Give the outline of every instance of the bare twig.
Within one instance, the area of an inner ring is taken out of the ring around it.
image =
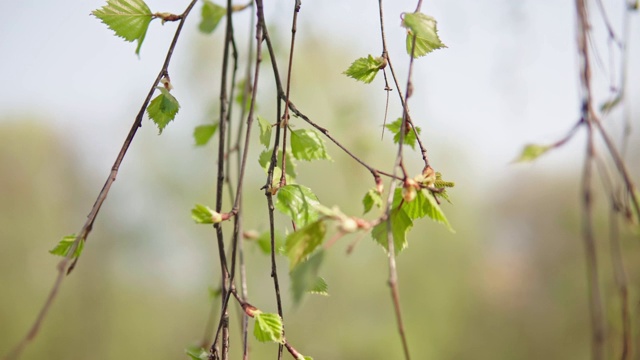
[[[25,347],[37,336],[39,329],[47,315],[51,306],[55,299],[63,281],[64,277],[74,269],[78,259],[72,260],[73,255],[81,242],[86,242],[101,207],[106,198],[113,183],[116,179],[120,166],[138,130],[141,126],[145,111],[154,93],[162,78],[168,77],[168,69],[172,56],[183,26],[186,19],[196,2],[196,0],[192,0],[184,11],[180,16],[180,20],[172,41],[167,52],[165,60],[144,101],[138,113],[115,161],[108,177],[93,206],[84,224],[70,248],[65,258],[59,262],[57,266],[58,272],[55,282],[45,302],[32,326],[25,336],[11,351],[5,358],[6,360],[19,358]]]
[[[227,90],[228,82],[228,67],[233,38],[232,7],[232,0],[227,0],[227,10],[224,47],[223,48],[219,102],[220,102],[219,129],[218,160],[216,191],[216,204],[215,208],[217,212],[221,212],[223,199],[223,189],[226,176],[225,171],[225,162],[227,127],[229,122],[228,111],[229,102]],[[231,284],[228,265],[225,252],[224,237],[221,224],[217,223],[214,226],[216,234],[221,272],[222,293],[221,320],[218,327],[222,327],[222,343],[221,351],[223,360],[228,359],[228,349],[229,339],[227,306],[224,300],[228,299],[228,290]],[[215,348],[217,342],[217,338],[211,345],[211,349]],[[210,358],[213,357],[214,351],[210,351]]]
[[[322,133],[330,140],[341,149],[348,155],[353,159],[364,167],[376,178],[380,175],[383,175],[391,178],[395,178],[400,179],[400,178],[388,172],[383,171],[372,167],[366,163],[354,154],[332,136],[327,129],[322,127],[313,121],[307,116],[298,110],[293,102],[289,101],[289,108],[296,116],[301,118],[305,121],[310,125]]]
[[[251,15],[249,34],[247,63],[245,71],[245,79],[244,86],[242,90],[242,106],[240,119],[244,119],[246,110],[247,103],[252,95],[251,86],[251,69],[253,54],[253,34],[255,23],[255,17]],[[238,242],[238,249],[240,273],[241,293],[241,298],[243,302],[248,301],[248,293],[246,269],[243,246],[243,241]],[[247,360],[249,356],[248,335],[248,314],[242,314],[242,330],[243,360]],[[244,122],[240,120],[238,129],[236,147],[240,149],[242,130]],[[241,156],[236,157],[238,161],[237,165],[239,169],[242,167]],[[237,231],[241,232],[242,230],[240,225]],[[242,206],[240,201],[239,206]],[[246,150],[243,155],[247,153]]]
[[[301,7],[301,0],[295,0],[291,32],[292,34],[291,38],[289,55],[287,79],[286,84],[286,91],[284,112],[283,119],[283,152],[281,168],[282,170],[279,187],[286,185],[286,156],[287,144],[286,146],[289,115],[290,88],[292,75],[293,58],[295,45],[295,37],[297,30],[297,17]]]
[[[275,52],[271,43],[264,15],[262,0],[256,0],[258,25],[257,26],[257,32],[260,44],[265,39],[270,57],[274,77],[279,90],[276,96],[277,116],[277,123],[274,144],[272,152],[270,165],[267,171],[267,179],[264,188],[267,200],[269,221],[270,241],[271,276],[273,280],[278,313],[284,321],[281,295],[277,270],[275,239],[275,225],[274,212],[275,210],[273,198],[274,192],[272,188],[275,167],[277,163],[277,156],[279,148],[282,119],[281,103],[279,93],[281,89],[281,81],[276,60]],[[278,352],[277,359],[281,360],[283,351],[283,344],[278,345]],[[257,57],[262,57],[260,53]]]
[[[245,133],[244,147],[242,153],[242,160],[240,161],[238,183],[236,189],[236,194],[232,212],[238,215],[241,211],[241,203],[246,165],[249,147],[249,141],[254,114],[256,94],[258,86],[260,63],[262,59],[261,51],[262,45],[262,34],[259,24],[256,37],[257,39],[256,45],[257,51],[252,90],[249,111],[247,118],[247,125]],[[222,304],[223,312],[227,309],[230,296],[232,293],[236,266],[236,260],[240,235],[240,222],[237,215],[234,224],[234,230],[232,238],[232,247],[231,266],[229,276],[228,286],[224,295]],[[213,359],[215,355],[215,347],[221,328],[224,333],[224,325],[222,317],[210,351],[209,359]],[[258,4],[259,12],[261,4]]]
[[[575,4],[578,21],[577,42],[581,66],[580,73],[582,100],[581,115],[587,129],[587,143],[582,184],[582,193],[583,231],[587,272],[587,278],[589,289],[589,306],[592,325],[591,343],[593,360],[600,360],[604,358],[605,327],[603,309],[598,276],[597,252],[593,230],[593,219],[591,179],[595,151],[593,133],[593,124],[599,122],[593,117],[592,104],[589,50],[587,41],[589,28],[587,10],[587,6],[584,0],[576,0]]]
[[[613,203],[610,213],[610,244],[611,260],[613,267],[616,284],[620,297],[620,314],[622,326],[622,336],[620,360],[627,360],[631,358],[631,350],[632,343],[630,306],[628,284],[628,279],[624,265],[619,236],[619,217],[621,214],[621,209],[617,204]]]

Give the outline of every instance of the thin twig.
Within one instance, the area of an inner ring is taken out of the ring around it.
[[[220,104],[219,127],[218,161],[216,191],[216,210],[219,214],[222,208],[223,196],[223,188],[225,179],[228,174],[225,174],[225,149],[228,121],[228,109],[229,103],[227,91],[228,81],[228,66],[233,36],[232,11],[232,0],[227,0],[227,8],[225,34],[220,82],[220,91],[219,100]],[[228,265],[225,252],[224,237],[221,224],[217,223],[214,226],[216,233],[220,263],[222,288],[222,300],[228,299],[228,290],[231,284]],[[221,348],[222,360],[228,359],[229,344],[228,317],[227,307],[225,301],[221,305],[221,321],[218,328],[222,327],[222,346]],[[212,344],[212,350],[217,342],[217,338]],[[210,357],[214,355],[214,351],[210,351]]]
[[[267,201],[269,218],[270,240],[271,247],[270,251],[271,267],[271,276],[273,280],[278,313],[282,320],[284,321],[281,295],[277,270],[275,239],[275,229],[273,191],[273,179],[275,167],[277,163],[277,156],[279,147],[282,118],[280,95],[281,88],[281,80],[279,75],[275,53],[269,35],[264,15],[262,0],[256,0],[258,25],[257,26],[257,32],[259,35],[259,43],[265,40],[270,57],[273,73],[278,89],[278,94],[276,94],[277,122],[274,144],[271,157],[271,161],[267,173],[267,180],[264,188]],[[282,359],[283,349],[283,345],[279,343],[277,360]]]
[[[281,169],[282,169],[279,187],[286,185],[286,161],[287,139],[287,135],[289,115],[290,90],[291,84],[294,51],[295,45],[295,38],[297,30],[297,17],[301,7],[301,0],[295,0],[294,5],[291,33],[292,33],[291,38],[289,54],[288,67],[286,86],[285,105],[283,119],[283,143],[282,147],[283,151]]]
[[[380,29],[382,45],[382,53],[390,70],[398,96],[402,106],[406,119],[402,120],[404,124],[408,123],[414,133],[419,146],[425,167],[425,168],[429,166],[429,162],[426,149],[415,126],[411,118],[409,109],[405,97],[403,97],[397,76],[390,56],[389,56],[384,27],[384,16],[382,0],[379,0],[379,9]],[[419,12],[422,2],[423,1],[419,1],[416,8],[416,12]],[[387,83],[386,72],[385,73],[385,83]],[[411,48],[413,49],[414,45],[413,43]],[[401,131],[405,129],[402,126]],[[415,35],[413,40],[415,43]],[[412,59],[413,57],[413,51],[412,49]]]
[[[166,55],[165,60],[144,101],[138,113],[115,161],[111,169],[111,171],[92,208],[84,224],[70,248],[65,258],[61,260],[57,266],[58,272],[55,282],[46,299],[36,319],[23,339],[6,355],[5,360],[18,359],[26,346],[35,338],[55,299],[65,276],[71,273],[77,263],[78,258],[72,261],[73,255],[81,242],[86,242],[91,231],[100,209],[107,197],[110,189],[117,176],[121,164],[138,130],[141,126],[145,111],[157,87],[160,83],[161,79],[168,76],[168,68],[175,48],[183,26],[186,19],[197,0],[192,0],[184,11],[180,16],[180,20],[173,38]]]
[[[236,189],[236,194],[232,212],[236,214],[240,213],[245,172],[249,147],[249,140],[251,132],[251,127],[254,115],[255,103],[256,95],[258,87],[259,71],[259,66],[262,59],[261,45],[262,45],[260,28],[258,27],[256,38],[258,39],[256,45],[257,51],[254,77],[249,112],[247,118],[247,126],[245,134],[244,147],[242,153],[242,158],[239,170],[238,183]],[[240,236],[240,223],[237,219],[234,223],[234,232],[232,238],[232,246],[231,267],[229,277],[228,287],[223,297],[222,307],[224,312],[227,310],[229,301],[233,288],[233,283],[235,275],[236,263],[236,258],[238,250],[238,244]],[[221,328],[224,333],[224,324],[221,319],[210,351],[209,358],[213,359],[215,354],[215,350],[214,346],[217,341]]]
[[[242,90],[242,105],[240,119],[244,119],[246,111],[247,103],[251,94],[251,70],[253,54],[253,34],[255,23],[255,16],[251,16],[249,32],[247,62],[245,72],[245,79],[244,86]],[[238,243],[238,249],[240,273],[241,293],[241,298],[243,302],[248,301],[248,291],[246,269],[244,254],[243,240]],[[242,328],[243,360],[248,360],[249,356],[248,335],[248,314],[242,314]],[[239,150],[242,139],[242,130],[244,122],[240,120],[238,130],[236,146]],[[242,168],[242,161],[240,156],[237,156],[237,164],[238,168]],[[240,225],[238,231],[243,231]],[[242,207],[242,201],[238,204]],[[253,7],[253,2],[250,3]]]
[[[380,170],[372,167],[365,162],[349,150],[332,136],[327,129],[322,127],[313,121],[307,116],[298,110],[293,102],[289,101],[289,106],[290,110],[298,117],[301,118],[310,125],[319,131],[324,135],[353,159],[364,167],[376,178],[377,175],[383,175],[388,177],[398,179],[402,179],[396,176],[391,173]]]
[[[635,186],[627,169],[623,159],[612,140],[593,111],[591,109],[591,116],[593,117],[593,121],[609,152],[625,184],[626,191],[630,199],[635,211],[637,220],[640,220],[640,204],[636,192]]]
[[[393,236],[391,214],[395,192],[396,181],[392,180],[385,210],[387,229],[387,247],[388,251],[389,285],[393,302],[397,325],[403,348],[405,360],[410,360],[410,352],[402,318],[397,272],[397,268],[395,260],[395,246]],[[411,80],[416,38],[414,34],[411,48],[407,84],[403,100],[403,111],[402,122],[398,144],[398,149],[395,164],[393,171],[394,178],[399,168],[403,174],[403,179],[407,178],[406,170],[403,165],[403,149],[405,134],[405,127],[408,123],[408,106],[407,102],[411,92]],[[383,43],[383,53],[387,55],[382,17],[382,0],[380,0],[379,5]],[[426,150],[422,153],[425,154],[425,168],[427,165]],[[419,138],[416,130],[414,126],[414,131],[416,131],[416,138]],[[421,4],[419,0],[417,12]],[[400,89],[396,81],[396,88]],[[394,74],[394,81],[396,79]]]
[[[583,231],[587,272],[587,278],[589,289],[589,306],[592,325],[591,343],[593,360],[600,360],[604,358],[605,327],[604,318],[604,313],[599,285],[597,255],[593,225],[592,191],[591,187],[592,177],[592,167],[595,151],[594,143],[593,124],[598,122],[592,110],[591,80],[589,50],[587,41],[589,28],[587,10],[587,6],[584,0],[576,0],[575,4],[578,21],[577,42],[581,66],[580,71],[580,76],[582,99],[581,115],[587,129],[587,143],[582,184]]]
[[[628,279],[624,265],[619,236],[619,223],[618,218],[621,213],[621,208],[616,204],[612,202],[610,213],[610,249],[611,261],[613,266],[615,282],[620,296],[620,312],[622,327],[622,336],[620,360],[627,360],[631,358],[631,344],[632,344],[630,304],[629,300]]]

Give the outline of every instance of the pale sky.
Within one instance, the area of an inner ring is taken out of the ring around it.
[[[578,100],[573,1],[554,1],[463,0],[459,1],[426,1],[422,11],[438,19],[441,38],[448,47],[417,61],[415,71],[416,94],[411,104],[415,119],[439,141],[456,144],[472,164],[483,164],[478,168],[493,174],[514,171],[508,164],[526,142],[549,143],[563,136],[577,118]],[[0,87],[0,119],[27,113],[36,115],[63,131],[72,130],[76,138],[84,139],[96,152],[92,154],[101,165],[111,163],[114,153],[158,69],[175,24],[152,23],[139,59],[134,55],[135,46],[116,37],[89,13],[103,5],[104,1],[65,1],[47,2],[27,0],[6,4],[7,17],[0,23],[0,60],[5,86]],[[343,42],[358,56],[380,52],[376,1],[316,1],[304,0],[300,14],[298,39],[313,35]],[[401,12],[414,10],[414,1],[386,1],[386,25],[396,66],[406,73],[403,34],[399,17]],[[292,2],[280,1],[266,5],[270,22],[283,21],[279,26],[284,34],[289,27]],[[578,140],[568,150],[545,158],[545,166],[533,165],[538,168],[564,166],[581,153],[582,147]],[[198,4],[178,47],[178,52],[193,44],[199,13]],[[152,11],[168,11],[179,13],[187,2],[149,0]],[[178,87],[181,72],[185,72],[189,63],[184,57],[176,56],[172,68]],[[621,12],[615,1],[604,1],[609,10],[608,16],[618,25]],[[630,94],[638,96],[638,68],[630,68]],[[606,42],[599,41],[604,66],[596,67],[596,75],[607,74]],[[189,116],[193,108],[202,106],[184,101],[181,115]],[[596,81],[598,94],[606,94],[605,77],[601,76]],[[638,47],[631,46],[631,65],[639,56]],[[631,38],[638,38],[639,28],[632,25]],[[601,22],[595,21],[595,30],[602,30]],[[114,134],[114,140],[101,135],[105,133]],[[631,104],[632,110],[638,112],[637,104]]]
[[[481,196],[488,190],[497,190],[515,175],[560,171],[575,172],[581,167],[584,138],[578,137],[565,148],[546,156],[533,165],[509,165],[525,144],[531,142],[546,144],[562,138],[578,118],[578,84],[573,1],[543,0],[514,1],[510,0],[425,1],[422,11],[437,18],[441,38],[448,48],[439,50],[415,62],[415,91],[410,103],[413,117],[423,129],[432,161],[453,180],[467,184],[466,192],[475,192]],[[104,1],[46,1],[24,0],[5,3],[5,16],[0,24],[0,65],[4,86],[0,86],[0,122],[32,115],[64,135],[69,145],[86,159],[85,166],[100,188],[140,105],[158,71],[176,25],[152,22],[139,58],[135,54],[135,45],[117,38],[89,12],[104,5]],[[339,41],[343,49],[350,49],[352,58],[380,53],[377,1],[303,0],[299,18],[298,41],[304,41],[305,36]],[[137,140],[157,150],[170,146],[184,153],[193,150],[191,131],[201,121],[203,105],[199,94],[180,97],[182,107],[177,120],[158,138],[156,128],[146,120]],[[400,13],[415,9],[415,2],[387,0],[385,6],[387,35],[391,44],[390,53],[400,74],[406,74],[404,31],[400,26]],[[171,68],[172,80],[178,92],[189,81],[191,60],[180,54],[196,43],[199,8],[197,4],[180,41]],[[606,38],[598,37],[595,42],[599,47],[602,61],[594,66],[596,92],[600,103],[606,99],[608,64]],[[279,22],[280,33],[286,34],[290,26],[292,1],[266,2],[268,21]],[[188,1],[148,0],[151,11],[181,12]],[[153,189],[154,184],[144,184],[145,192],[124,190],[126,199],[140,199],[130,202],[132,208],[140,208]],[[640,69],[631,66],[629,73],[629,98],[638,98]],[[613,23],[620,24],[619,1],[604,0]],[[141,156],[134,146],[127,157],[119,178],[127,178],[128,166]],[[629,64],[638,64],[640,49],[632,43]],[[637,15],[632,18],[631,39],[640,39]],[[452,147],[460,157],[457,163],[448,168]],[[601,19],[595,16],[594,28],[598,34],[603,33]],[[194,255],[183,251],[184,260],[175,260],[178,268]],[[631,113],[639,114],[638,102],[629,101]],[[135,216],[123,213],[121,221],[137,222]],[[123,182],[117,182],[116,187],[127,187]]]

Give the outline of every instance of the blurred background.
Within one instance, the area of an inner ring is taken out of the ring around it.
[[[450,192],[454,205],[442,205],[456,233],[427,220],[419,222],[410,234],[409,248],[398,256],[399,283],[409,345],[414,359],[587,359],[590,352],[585,261],[580,229],[579,189],[585,134],[531,164],[511,164],[526,143],[549,144],[563,137],[578,119],[579,102],[573,1],[459,0],[425,2],[422,11],[437,18],[441,39],[448,46],[416,61],[411,112],[422,132],[433,167],[457,185]],[[176,24],[152,22],[138,59],[134,44],[125,43],[89,14],[105,2],[96,0],[82,2],[25,0],[5,4],[5,16],[0,25],[0,67],[5,85],[0,89],[0,354],[5,354],[27,332],[54,281],[58,259],[48,253],[62,236],[77,232],[83,224],[143,100],[162,63]],[[194,225],[189,213],[194,203],[214,204],[216,142],[196,149],[192,135],[195,126],[216,121],[223,25],[210,37],[198,32],[200,3],[187,21],[170,68],[174,94],[183,107],[162,134],[146,119],[126,157],[73,275],[67,278],[36,340],[26,349],[23,359],[167,359],[186,358],[183,348],[201,341],[210,309],[209,288],[218,286],[217,249],[211,227]],[[373,166],[390,170],[395,149],[388,134],[380,141],[385,102],[382,77],[367,86],[341,74],[357,57],[381,54],[377,1],[302,1],[291,90],[297,107]],[[288,294],[287,259],[279,258],[288,339],[299,351],[316,359],[395,359],[402,354],[387,283],[388,269],[385,253],[367,235],[350,256],[345,251],[355,236],[343,238],[329,250],[320,273],[328,281],[330,297],[309,295],[296,307]],[[335,162],[300,163],[298,182],[312,188],[326,206],[338,205],[347,214],[362,214],[361,198],[373,184],[368,173],[331,144],[327,147]],[[619,301],[612,273],[607,236],[607,199],[598,182],[596,204],[602,290],[607,310],[609,357],[618,357],[620,337]],[[246,243],[249,301],[266,311],[277,312],[268,261],[255,244]],[[591,3],[594,34],[594,92],[600,103],[610,95],[610,81],[621,76],[611,65],[606,32],[595,3]],[[415,1],[386,1],[385,13],[391,57],[403,84],[408,64],[399,14],[415,9]],[[248,164],[245,229],[268,230],[266,199],[259,189],[266,180],[256,160]],[[285,69],[293,1],[266,3],[267,19],[281,55],[280,68]],[[631,288],[632,320],[638,324],[640,270],[638,236],[624,232],[622,243]],[[629,45],[628,100],[624,105],[634,122],[640,114],[639,48],[635,40]],[[258,113],[274,123],[273,82],[264,62]],[[241,54],[246,54],[250,14],[246,11],[233,18]],[[609,20],[621,34],[623,1],[602,0]],[[638,134],[634,129],[627,158],[635,180],[640,176]],[[152,11],[182,12],[188,1],[147,0]],[[252,359],[273,359],[278,346],[251,341]],[[606,119],[609,130],[620,140],[621,106]],[[239,321],[231,318],[233,358],[239,358]],[[420,173],[420,155],[408,153],[410,173]],[[631,16],[630,39],[639,39],[638,15]],[[389,119],[402,114],[393,93]],[[261,149],[256,137],[251,144],[254,156]]]

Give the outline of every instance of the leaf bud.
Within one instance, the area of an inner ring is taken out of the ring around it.
[[[339,225],[339,230],[344,233],[352,233],[358,230],[358,224],[355,219],[348,217],[344,217],[341,221]]]
[[[211,219],[212,223],[220,223],[223,219],[223,218],[222,214],[218,213],[219,212],[212,211],[211,215]]]
[[[405,202],[410,202],[414,200],[416,198],[417,194],[416,188],[412,186],[408,187],[404,187],[402,191],[402,195]]]

